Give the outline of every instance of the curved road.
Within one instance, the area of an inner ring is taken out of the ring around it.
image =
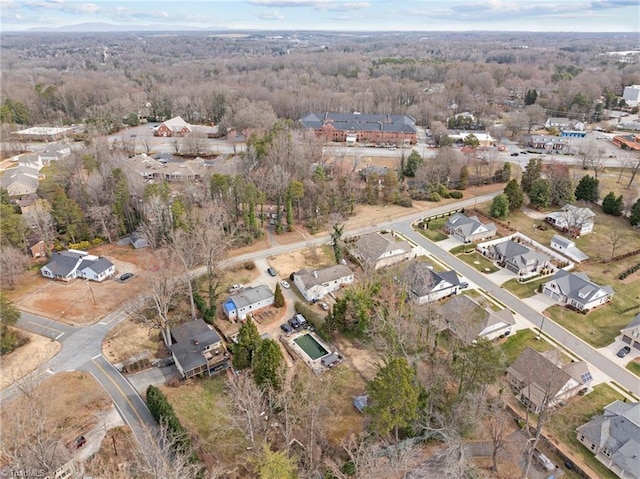
[[[154,426],[155,422],[141,397],[129,381],[101,354],[103,339],[109,331],[127,316],[127,307],[123,306],[99,322],[87,327],[74,327],[23,312],[17,326],[61,342],[61,351],[30,376],[40,381],[50,374],[73,370],[82,370],[91,373],[111,397],[121,416],[137,435],[142,424]],[[442,214],[457,208],[468,207],[491,200],[498,192],[465,200],[412,214],[402,218],[347,231],[345,237],[354,236],[381,229],[393,229],[399,231],[432,255],[450,266],[538,327],[543,327],[546,334],[595,366],[628,391],[640,395],[640,380],[628,371],[601,354],[592,347],[495,284],[488,278],[411,229],[411,224],[422,217]],[[330,238],[327,234],[291,244],[273,246],[265,250],[249,253],[226,260],[223,265],[250,260],[256,261],[309,246],[326,243]],[[16,395],[18,388],[14,385],[0,391],[0,404]],[[198,267],[191,273],[196,276],[206,273],[206,267]]]

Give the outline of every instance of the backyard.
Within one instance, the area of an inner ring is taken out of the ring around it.
[[[542,352],[553,349],[552,345],[543,339],[536,340],[537,333],[529,329],[523,329],[525,330],[520,330],[503,341],[500,347],[504,354],[506,364],[511,365],[516,359],[527,347],[531,347],[537,351]]]

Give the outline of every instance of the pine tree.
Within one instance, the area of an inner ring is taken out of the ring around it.
[[[239,330],[237,342],[233,347],[233,366],[237,369],[244,369],[248,367],[252,364],[252,359],[262,340],[255,324],[254,321],[249,318],[242,325]]]
[[[282,374],[282,370],[284,363],[284,359],[280,347],[274,340],[268,339],[263,339],[260,343],[253,356],[252,365],[254,375],[254,379],[259,387],[270,387],[277,391],[281,389]]]
[[[529,193],[534,182],[540,178],[541,178],[541,174],[543,165],[541,158],[531,158],[525,168],[525,170],[522,177],[521,184],[522,189],[527,193]]]
[[[274,306],[278,308],[282,308],[285,304],[285,300],[280,283],[277,283],[274,295]]]
[[[602,209],[604,213],[609,214],[615,216],[621,216],[623,212],[623,196],[616,197],[614,193],[610,192],[604,197],[602,204]]]
[[[502,193],[494,197],[490,210],[490,216],[497,218],[504,218],[508,216],[509,212],[509,200],[506,194]]]
[[[631,209],[629,221],[632,226],[636,226],[640,225],[640,199],[638,199],[634,204]]]
[[[531,105],[535,104],[537,100],[538,94],[537,90],[533,89],[528,89],[525,95],[525,105]]]
[[[530,201],[533,206],[538,208],[550,206],[551,202],[551,186],[549,180],[540,178],[533,182],[529,194]]]
[[[468,165],[464,165],[461,169],[460,174],[460,178],[458,188],[461,190],[465,190],[467,186],[469,175]]]
[[[581,178],[576,187],[575,192],[575,200],[581,200],[592,203],[596,203],[599,198],[599,180],[589,175],[585,175],[585,176]]]
[[[508,199],[509,211],[518,211],[523,207],[524,203],[524,193],[522,189],[516,180],[512,178],[507,184],[504,190],[504,193]]]

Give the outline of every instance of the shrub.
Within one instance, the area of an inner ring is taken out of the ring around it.
[[[408,208],[412,207],[412,199],[409,197],[400,197],[396,202],[397,205]]]
[[[247,270],[254,270],[255,268],[256,267],[254,262],[252,261],[245,261],[243,264],[244,269]]]
[[[441,201],[441,197],[439,193],[435,191],[434,191],[429,194],[428,200],[432,202],[437,202]]]
[[[455,199],[459,199],[463,198],[463,192],[461,191],[450,191],[449,194],[450,197]]]

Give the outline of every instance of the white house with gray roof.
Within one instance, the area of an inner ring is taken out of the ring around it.
[[[640,350],[640,312],[634,318],[626,327],[621,330],[621,340],[632,348],[636,350]]]
[[[604,408],[603,415],[596,416],[588,422],[577,429],[577,439],[581,443],[595,455],[597,459],[618,476],[623,479],[640,479],[640,402],[625,402],[617,400]]]
[[[567,204],[562,207],[561,211],[548,213],[545,217],[545,221],[552,225],[559,231],[567,232],[576,237],[593,232],[595,213],[588,208],[582,208],[571,204]]]
[[[258,286],[247,288],[236,294],[232,295],[224,302],[223,307],[225,314],[229,320],[244,320],[250,315],[261,309],[273,304],[275,299],[273,291],[266,285],[258,285]]]
[[[77,277],[99,282],[112,276],[115,274],[115,265],[105,258],[93,255],[83,251],[75,250],[68,250],[53,254],[49,262],[41,268],[42,275],[49,278],[69,281]]]
[[[319,269],[310,269],[304,268],[294,274],[294,283],[304,298],[308,301],[320,300],[326,295],[341,288],[344,285],[352,284],[354,280],[354,273],[345,265],[335,265]]]
[[[358,259],[363,267],[372,267],[376,270],[411,258],[412,254],[412,246],[405,240],[401,240],[396,237],[393,232],[389,233],[373,232],[361,236],[354,244],[350,251],[353,256]]]
[[[537,274],[542,270],[550,265],[550,258],[546,255],[530,249],[519,243],[511,239],[490,245],[487,251],[488,256],[520,277],[525,278],[529,276]]]
[[[402,274],[401,280],[408,293],[411,298],[421,304],[437,301],[443,298],[457,294],[460,290],[460,282],[457,274],[454,270],[442,272],[435,272],[428,263],[417,261],[412,261]]]
[[[551,248],[561,253],[565,256],[578,263],[580,263],[589,259],[589,256],[587,255],[575,246],[575,242],[559,235],[554,235],[551,240],[550,244]]]
[[[543,293],[549,296],[561,304],[569,306],[580,311],[586,312],[591,309],[610,302],[615,290],[608,286],[600,286],[592,282],[585,273],[571,273],[561,269],[556,272],[552,279],[548,282],[543,284]]]
[[[455,238],[465,243],[471,243],[479,241],[483,241],[492,238],[497,232],[496,226],[492,223],[483,224],[476,215],[469,217],[462,213],[456,213],[447,220],[445,227],[448,233]]]

